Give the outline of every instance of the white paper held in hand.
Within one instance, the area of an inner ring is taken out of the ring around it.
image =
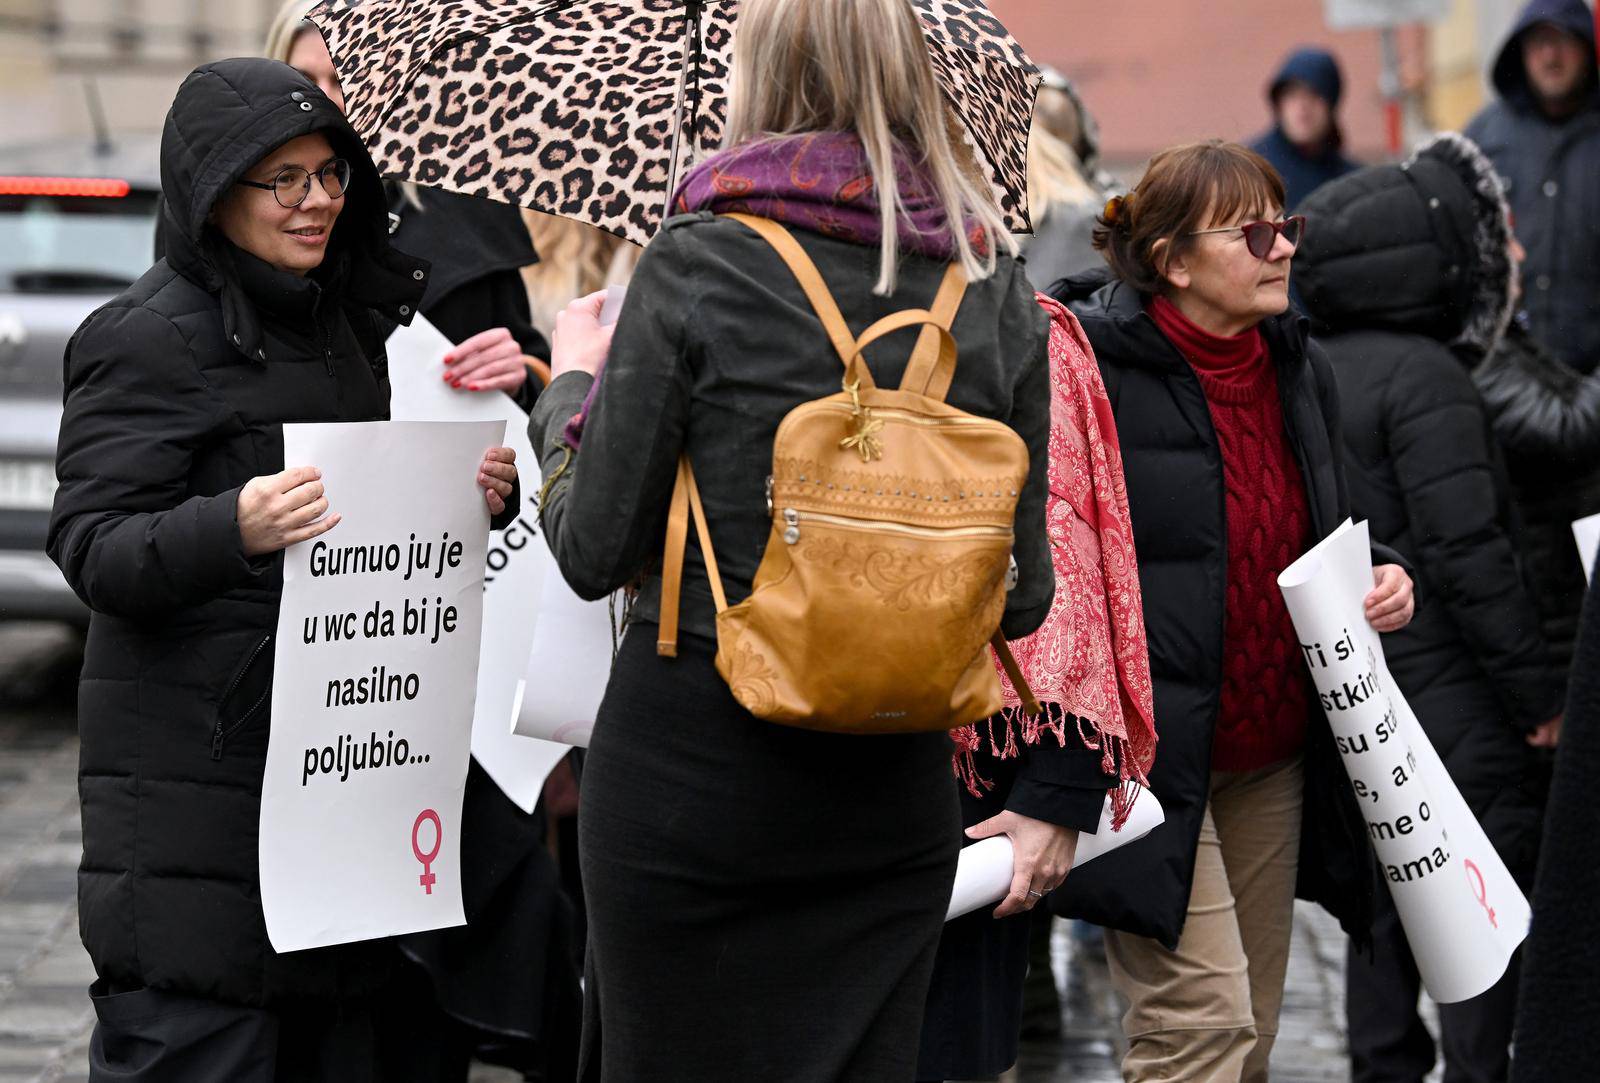
[[[410,325],[396,329],[387,344],[391,389],[391,416],[397,420],[438,421],[505,421],[505,444],[514,450],[521,480],[521,509],[517,518],[503,530],[490,532],[486,560],[483,627],[471,748],[473,757],[514,804],[531,814],[550,772],[569,750],[567,746],[515,737],[512,733],[539,612],[529,601],[540,597],[546,577],[561,578],[538,531],[533,495],[537,490],[538,462],[527,434],[528,416],[506,393],[454,390],[443,378],[443,357],[454,345],[420,315]]]
[[[1013,847],[1009,838],[1003,835],[982,840],[962,849],[946,917],[947,921],[1000,901],[1009,892],[1013,874]],[[1119,832],[1111,829],[1112,810],[1109,794],[1104,805],[1100,823],[1095,834],[1080,833],[1073,864],[1076,868],[1097,857],[1142,839],[1164,822],[1164,810],[1151,792],[1141,789],[1128,820]]]
[[[1499,980],[1529,927],[1529,904],[1466,803],[1388,670],[1380,639],[1364,618],[1364,599],[1374,584],[1368,525],[1347,522],[1284,571],[1278,579],[1306,661],[1424,985],[1437,1003],[1458,1003],[1484,992]]]
[[[1573,531],[1587,581],[1592,581],[1596,559],[1600,557],[1600,515],[1594,515],[1579,520],[1573,523]]]
[[[258,839],[260,897],[270,942],[279,953],[463,924],[459,845],[478,663],[489,514],[474,477],[484,450],[501,441],[503,421],[464,424],[389,422],[284,425],[285,462],[317,466],[340,523],[325,535],[285,550]]]
[[[627,286],[622,284],[614,284],[606,287],[606,296],[598,320],[599,325],[603,327],[616,323],[621,313],[626,296]]]

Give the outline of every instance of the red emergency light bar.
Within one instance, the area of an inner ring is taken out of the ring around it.
[[[121,179],[33,176],[0,176],[0,196],[41,196],[119,198],[126,197],[130,191],[129,182]]]

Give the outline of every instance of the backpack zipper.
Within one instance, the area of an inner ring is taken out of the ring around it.
[[[270,685],[258,700],[240,718],[232,727],[224,729],[224,721],[221,715],[221,707],[234,692],[270,642],[272,638],[269,634],[259,642],[244,665],[239,670],[232,680],[219,701],[219,708],[212,741],[212,759],[217,762],[222,758],[225,739],[248,721],[260,707],[270,694],[271,689]]]
[[[813,512],[803,512],[794,508],[784,508],[782,514],[785,525],[783,536],[786,543],[792,545],[799,541],[801,523],[806,522],[872,532],[890,532],[908,536],[939,540],[967,537],[987,537],[1010,538],[1014,535],[1010,528],[983,526],[949,527],[918,527],[902,524]]]
[[[975,417],[954,417],[934,418],[922,417],[912,413],[892,408],[875,406],[871,408],[874,417],[882,419],[891,419],[904,423],[935,427],[954,426],[984,426],[1006,428],[1004,423],[985,418]],[[848,404],[824,403],[822,407],[832,412],[850,414],[854,411]]]

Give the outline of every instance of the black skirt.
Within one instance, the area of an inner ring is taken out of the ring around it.
[[[713,667],[714,645],[685,634],[675,660],[655,655],[656,626],[645,624],[627,634],[602,705],[585,769],[580,848],[590,921],[582,1078],[589,1083],[782,1081],[786,1083],[892,1083],[914,1079],[923,1009],[957,858],[960,822],[946,734],[851,738],[761,722],[738,705]]]

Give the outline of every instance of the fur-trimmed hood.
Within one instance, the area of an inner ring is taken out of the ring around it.
[[[1308,220],[1307,234],[1294,261],[1294,280],[1306,310],[1318,327],[1331,333],[1374,328],[1422,334],[1482,356],[1500,340],[1513,314],[1513,269],[1509,252],[1511,233],[1508,208],[1495,169],[1476,144],[1456,133],[1444,133],[1425,144],[1402,165],[1369,167],[1323,186],[1299,208]]]

